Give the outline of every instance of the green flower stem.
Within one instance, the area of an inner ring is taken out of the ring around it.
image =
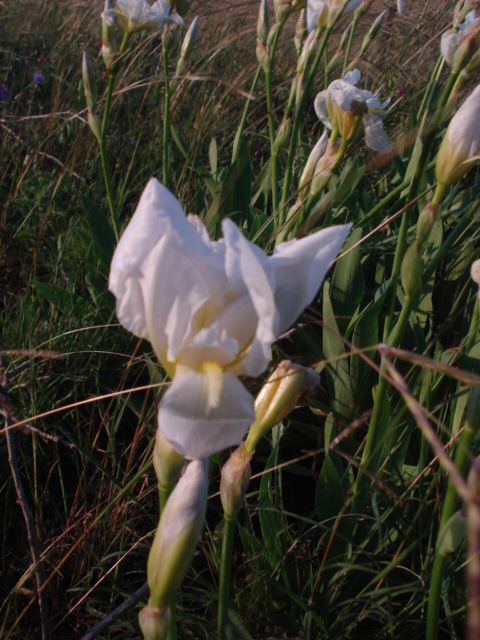
[[[399,232],[387,299],[387,313],[384,326],[383,341],[390,346],[398,347],[417,299],[407,296],[395,329],[391,336],[391,331],[397,294],[397,289],[404,252],[406,235],[408,227],[408,209],[403,216]],[[381,414],[384,400],[388,387],[386,377],[382,374],[376,391],[372,414],[364,450],[362,455],[361,468],[374,473],[380,453],[379,431]],[[429,154],[436,130],[442,120],[444,109],[457,78],[457,74],[451,74],[444,90],[438,102],[433,119],[433,128],[424,139],[421,155],[414,175],[410,185],[407,202],[416,197],[421,178],[426,168]],[[370,481],[367,474],[360,470],[357,479],[352,507],[353,512],[359,512],[363,511],[366,494]],[[381,369],[381,374],[385,373],[385,364],[382,360]],[[439,65],[438,74],[441,70],[443,65]],[[432,92],[436,84],[432,82]],[[423,128],[423,122],[420,133]]]
[[[294,121],[292,129],[286,169],[279,214],[279,226],[282,226],[285,220],[286,211],[285,206],[286,201],[289,195],[293,171],[293,165],[299,130],[302,122],[302,118],[306,99],[308,95],[319,64],[321,60],[331,32],[333,28],[333,24],[325,29],[321,43],[311,68],[301,96],[295,112]]]
[[[347,44],[347,47],[345,55],[344,63],[341,76],[343,77],[346,73],[349,62],[352,44],[354,35],[358,22],[358,18],[354,18],[350,26],[350,32]]]
[[[388,388],[388,383],[382,374],[376,391],[374,404],[365,447],[362,457],[362,467],[374,471],[380,453],[378,439],[379,422],[383,400]],[[480,210],[480,200],[476,200],[464,215],[443,244],[432,261],[428,263],[423,272],[422,279],[427,282],[440,262],[464,231],[470,220]],[[406,295],[402,311],[391,335],[384,335],[384,342],[395,347],[400,344],[412,310],[417,302],[419,296],[411,297]],[[359,471],[352,507],[352,512],[357,513],[363,510],[365,496],[370,482],[367,475]],[[381,372],[385,374],[385,367],[382,361]]]
[[[109,163],[106,148],[106,136],[114,88],[118,71],[118,59],[109,70],[109,76],[100,136],[98,140],[100,151],[103,172],[106,189],[107,198],[111,215],[112,224],[117,242],[120,238],[120,226],[118,213],[115,200]],[[119,58],[124,53],[129,42],[130,34],[125,33],[118,54]]]
[[[275,127],[273,115],[272,86],[270,66],[265,72],[267,108],[269,133],[271,154],[271,165],[272,187],[272,202],[273,214],[277,213],[278,207],[278,156],[276,152],[274,152],[275,134]]]
[[[245,106],[240,123],[236,133],[234,142],[233,146],[232,157],[232,165],[238,157],[240,145],[241,138],[245,127],[247,117],[252,100],[249,96],[245,105]],[[262,69],[259,65],[251,85],[250,94],[251,96],[255,92]]]
[[[164,103],[163,139],[163,182],[166,187],[169,188],[169,143],[170,99],[170,89],[168,75],[168,48],[165,34],[165,30],[162,36],[163,52],[164,90],[165,90]]]
[[[107,199],[109,206],[113,228],[117,242],[120,240],[120,224],[114,196],[111,174],[106,150],[105,137],[101,136],[98,140],[105,184],[106,188]]]
[[[225,630],[228,618],[228,611],[230,599],[230,591],[231,569],[233,545],[234,534],[236,525],[236,518],[228,517],[224,516],[224,526],[222,542],[219,588],[219,601],[217,626],[218,632],[218,640],[225,640]]]
[[[271,69],[273,68],[275,55],[281,31],[285,23],[285,19],[275,25],[276,26],[269,54],[269,58],[268,67],[265,71],[267,110],[271,155],[272,194],[272,201],[273,213],[275,214],[278,208],[278,154],[273,151],[276,136],[273,112],[272,81]]]
[[[167,634],[167,640],[177,640],[176,606],[176,596],[174,595],[170,602],[169,608],[170,610],[170,619],[169,628]],[[164,509],[168,499],[174,487],[174,486],[159,486],[160,513],[162,513]]]
[[[427,609],[426,640],[437,640],[438,632],[440,604],[444,573],[448,557],[447,553],[441,553],[437,547],[435,553],[431,578]],[[455,455],[455,464],[462,477],[466,475],[472,448],[477,432],[476,426],[467,418]],[[443,506],[439,529],[439,533],[458,509],[460,500],[453,481],[449,479]],[[479,405],[480,389],[472,389],[470,400]]]
[[[417,122],[419,121],[423,114],[427,106],[429,99],[432,94],[432,87],[434,83],[438,82],[439,75],[443,69],[444,65],[444,59],[441,54],[438,59],[434,70],[429,80],[425,90],[423,94],[422,100],[417,114]]]

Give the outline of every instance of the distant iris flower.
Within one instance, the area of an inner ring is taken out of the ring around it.
[[[133,33],[147,29],[162,29],[165,24],[170,23],[183,24],[182,18],[175,12],[170,13],[171,9],[170,4],[165,0],[157,0],[152,6],[145,0],[117,0],[116,5],[114,9],[106,9],[102,14],[102,18],[108,26],[112,26],[117,18],[127,33]]]
[[[2,81],[0,84],[0,103],[4,103],[5,104],[9,102],[11,100],[12,96],[12,92],[9,87],[9,86],[6,82]]]
[[[201,220],[194,216],[186,217],[181,205],[165,187],[152,177],[143,193],[136,211],[117,247],[111,265],[109,287],[117,299],[117,316],[123,326],[150,342],[160,362],[173,381],[161,401],[158,416],[159,427],[165,437],[180,454],[193,459],[203,458],[230,446],[239,444],[255,417],[252,397],[236,375],[259,376],[270,362],[272,344],[296,319],[305,307],[312,302],[327,271],[347,236],[350,225],[330,227],[302,239],[281,244],[270,257],[249,241],[230,219],[222,220],[223,240],[211,241]]]
[[[333,137],[341,136],[345,143],[349,142],[356,134],[362,121],[365,131],[365,140],[368,147],[374,151],[383,152],[390,150],[392,144],[383,127],[384,108],[389,104],[389,99],[381,103],[377,96],[366,90],[359,89],[356,85],[360,79],[360,72],[356,69],[347,73],[343,79],[333,81],[326,90],[318,93],[313,104],[318,117],[326,127],[333,130]]]
[[[322,27],[326,25],[329,13],[338,9],[341,7],[343,0],[308,0],[307,5],[307,29],[310,31],[317,29],[319,20]],[[343,14],[353,11],[361,4],[362,0],[350,0],[344,9]]]
[[[446,62],[450,67],[454,67],[454,56],[462,40],[469,38],[474,34],[474,31],[480,29],[480,19],[476,14],[475,10],[472,10],[466,15],[463,23],[459,23],[455,29],[451,29],[442,34],[440,45],[441,53]]]
[[[32,81],[35,86],[39,86],[43,85],[44,81],[44,76],[42,72],[38,70],[34,71],[31,77]]]

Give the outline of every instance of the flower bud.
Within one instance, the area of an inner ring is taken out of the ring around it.
[[[98,117],[93,113],[90,110],[88,111],[87,120],[90,128],[94,134],[98,141],[99,140],[101,139],[101,125]]]
[[[405,295],[413,299],[416,297],[421,290],[422,286],[422,262],[420,254],[420,248],[417,240],[415,240],[408,248],[402,261],[401,268],[401,279],[403,287],[404,287]]]
[[[185,461],[183,456],[179,454],[163,435],[160,429],[157,429],[153,454],[153,464],[159,486],[162,490],[170,491],[178,480]]]
[[[151,592],[149,603],[152,607],[162,610],[167,606],[181,583],[190,566],[204,523],[208,493],[208,459],[191,461],[171,494],[161,515],[148,560],[147,571],[148,582]]]
[[[107,69],[111,67],[114,57],[114,53],[115,45],[113,35],[113,28],[115,21],[112,11],[113,7],[111,0],[105,0],[104,11],[102,14],[102,47],[101,51],[104,62]]]
[[[312,388],[312,380],[318,380],[318,374],[301,366],[286,360],[281,362],[262,388],[257,397],[254,405],[256,417],[254,422],[251,426],[246,439],[243,445],[243,449],[246,455],[252,454],[260,439],[269,433],[271,429],[288,415],[296,405],[299,396]]]
[[[465,540],[466,532],[466,516],[459,511],[453,514],[452,516],[439,531],[436,549],[441,556],[445,556],[456,551],[460,545]]]
[[[226,463],[223,465],[221,473],[220,491],[221,501],[226,519],[235,519],[244,499],[251,475],[251,468],[250,463],[253,453],[247,454],[241,444],[232,454]]]
[[[302,50],[302,45],[304,41],[307,32],[306,25],[306,14],[305,9],[302,9],[299,16],[296,26],[294,38],[294,43],[297,54],[298,57]]]
[[[98,91],[90,61],[87,52],[84,51],[82,61],[82,75],[84,88],[88,109],[93,112],[95,111],[98,98]]]
[[[186,62],[191,55],[197,37],[199,17],[197,15],[192,22],[183,41],[181,49],[181,56]]]
[[[361,48],[359,56],[360,57],[365,53],[371,42],[375,37],[378,33],[382,25],[385,16],[388,10],[384,10],[375,20],[368,32],[364,38]]]
[[[315,41],[315,32],[310,32],[304,42],[297,64],[297,73],[298,75],[305,71],[313,54],[314,48],[313,46]]]
[[[173,90],[178,82],[178,78],[184,75],[186,67],[185,63],[185,59],[181,56],[178,60],[175,73],[176,78],[172,79],[171,85],[171,89]]]
[[[275,155],[281,150],[288,140],[290,134],[291,124],[290,120],[285,120],[281,125],[278,132],[273,145],[272,150],[272,154]]]
[[[327,148],[328,142],[328,133],[325,131],[313,148],[307,160],[299,182],[299,197],[303,199],[307,196],[310,189],[310,185],[317,163],[324,154]]]
[[[441,210],[440,204],[436,204],[431,202],[424,207],[424,208],[421,212],[417,224],[417,230],[416,239],[420,247],[421,246],[429,234]]]
[[[467,173],[479,160],[480,146],[480,86],[479,84],[457,111],[450,122],[439,149],[436,164],[436,177],[438,182],[446,186],[452,185]]]
[[[161,609],[150,606],[150,600],[149,604],[142,609],[139,614],[139,624],[145,640],[164,640],[167,635],[170,623],[171,617],[170,611],[168,607]]]
[[[373,0],[363,0],[354,10],[354,20],[358,20],[364,16],[369,10],[371,5],[372,5]],[[348,4],[347,7],[344,12],[346,12],[348,8]]]
[[[261,41],[257,38],[256,54],[258,62],[264,71],[268,71],[270,63],[269,59],[269,55],[265,47]]]
[[[340,147],[340,143],[337,139],[336,143],[329,141],[325,151],[317,163],[314,170],[310,188],[310,194],[314,196],[318,195],[328,183],[332,175],[338,161],[338,152]]]
[[[268,5],[267,0],[261,0],[258,17],[257,24],[257,38],[265,45],[267,41],[269,30],[269,22]]]
[[[280,24],[284,22],[292,10],[291,5],[291,0],[274,0],[273,5],[274,3],[274,10],[277,24]]]
[[[480,45],[479,38],[480,40],[479,27],[477,26],[464,36],[459,42],[456,50],[453,56],[452,67],[452,71],[455,73],[460,73],[464,68],[469,66],[473,58],[478,51]]]

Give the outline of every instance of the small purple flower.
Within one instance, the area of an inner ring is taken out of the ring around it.
[[[7,103],[11,100],[12,96],[12,92],[6,82],[2,81],[0,84],[0,103]]]
[[[31,59],[27,58],[25,60],[25,66],[29,66],[30,64],[30,60]]]
[[[31,77],[32,81],[35,86],[41,86],[44,82],[44,76],[42,72],[38,70],[34,71]]]

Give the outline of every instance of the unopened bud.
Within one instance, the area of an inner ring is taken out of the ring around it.
[[[306,13],[305,9],[302,9],[299,16],[296,26],[294,38],[294,43],[297,54],[299,56],[301,52],[303,43],[307,33],[306,22]]]
[[[310,184],[313,177],[316,165],[327,149],[328,141],[328,133],[325,131],[313,148],[307,160],[299,182],[299,197],[303,199],[307,196],[310,189]]]
[[[402,261],[401,268],[401,280],[406,295],[412,299],[416,297],[421,290],[422,286],[422,262],[420,254],[420,248],[418,242],[415,240],[408,248]]]
[[[168,607],[161,609],[150,606],[150,600],[149,604],[142,609],[139,614],[139,624],[145,640],[164,640],[167,635],[170,623],[171,617],[170,611]]]
[[[453,56],[452,71],[455,73],[459,73],[466,67],[467,67],[478,50],[480,45],[479,40],[480,39],[479,28],[474,28],[459,41],[458,46]]]
[[[188,571],[204,524],[208,491],[208,459],[191,461],[168,499],[162,512],[148,559],[147,576],[150,589],[150,605],[161,610],[166,608]]]
[[[384,10],[375,20],[364,39],[362,45],[361,50],[359,56],[361,57],[365,52],[369,46],[371,42],[375,37],[378,33],[382,25],[385,16],[388,10]]]
[[[272,155],[277,155],[289,139],[291,127],[291,123],[290,120],[285,120],[281,125],[278,132],[273,145],[272,150]]]
[[[158,427],[156,433],[155,444],[153,454],[153,464],[159,486],[163,490],[170,492],[179,478],[182,469],[185,461],[183,456],[179,454],[164,436]]]
[[[258,62],[264,71],[268,71],[270,63],[269,59],[269,55],[265,47],[261,41],[257,38],[256,54]]]
[[[192,22],[185,36],[181,49],[181,56],[186,62],[191,55],[197,37],[199,17],[197,15]]]
[[[442,556],[445,556],[456,551],[460,545],[465,540],[466,532],[466,517],[459,511],[454,514],[444,525],[439,532],[436,548],[437,552]]]
[[[175,73],[176,78],[172,79],[171,85],[171,89],[173,90],[178,82],[177,78],[178,78],[184,75],[186,67],[185,63],[185,59],[181,56],[178,60]]]
[[[251,468],[250,463],[253,453],[247,454],[241,444],[232,454],[222,468],[221,474],[220,491],[220,495],[225,517],[234,520],[243,502],[250,479],[251,475]]]
[[[99,118],[95,115],[92,111],[88,110],[87,120],[90,128],[94,134],[98,141],[101,139],[101,126]]]
[[[354,11],[354,19],[358,20],[362,17],[369,11],[370,7],[372,4],[373,0],[363,0],[359,5]]]
[[[427,204],[421,212],[417,224],[417,230],[416,239],[419,245],[422,245],[429,234],[441,210],[440,204],[436,204],[432,202]]]
[[[333,173],[338,161],[338,153],[340,146],[339,139],[335,142],[329,141],[325,151],[317,163],[314,170],[310,188],[310,192],[312,196],[316,196],[322,191],[329,181]]]
[[[246,456],[252,454],[260,439],[269,433],[273,427],[286,417],[295,406],[300,395],[306,391],[306,385],[310,388],[310,376],[318,378],[318,374],[301,366],[286,360],[281,362],[262,388],[257,397],[254,405],[256,417],[254,422],[251,426],[243,447]]]
[[[315,32],[310,32],[304,42],[302,50],[297,63],[297,73],[298,75],[305,71],[313,54],[314,48],[313,46],[315,41]]]
[[[480,159],[480,84],[475,89],[463,103],[451,120],[438,152],[436,164],[436,175],[437,181],[446,187],[453,184],[467,173]]]
[[[258,17],[257,24],[257,38],[265,45],[267,42],[268,35],[270,26],[269,27],[269,22],[268,5],[267,0],[261,0]]]
[[[95,111],[98,97],[98,92],[92,67],[87,53],[84,51],[82,61],[82,75],[85,95],[87,103],[88,109],[93,112]]]
[[[115,20],[113,16],[113,6],[111,0],[105,0],[104,11],[102,14],[102,47],[101,51],[104,62],[107,69],[111,67],[114,57],[114,48],[115,50],[113,33]]]
[[[292,9],[290,0],[274,0],[273,5],[274,3],[274,10],[277,24],[280,24],[284,22],[290,13]]]

